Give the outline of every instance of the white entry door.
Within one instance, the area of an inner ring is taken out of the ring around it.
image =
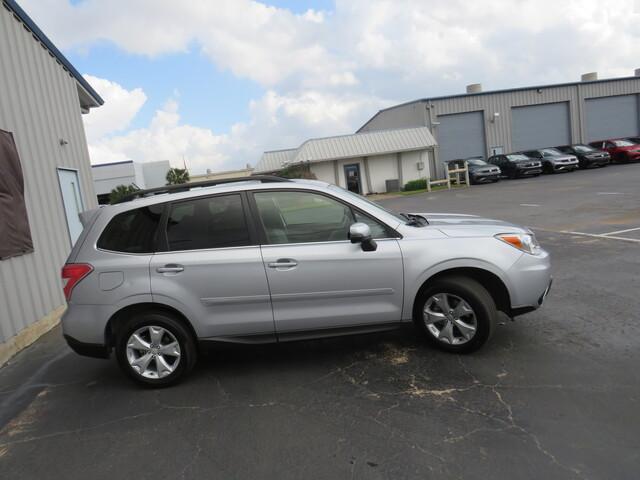
[[[83,228],[80,218],[80,214],[84,209],[81,195],[78,175],[77,171],[73,170],[58,168],[58,174],[62,197],[71,243],[73,247]]]

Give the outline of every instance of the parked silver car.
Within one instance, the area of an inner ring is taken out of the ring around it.
[[[539,149],[519,152],[533,159],[536,159],[541,161],[544,173],[570,172],[579,169],[579,159],[574,155],[565,153],[553,147]]]
[[[171,385],[180,379],[194,366],[200,344],[211,342],[261,343],[305,339],[387,330],[412,321],[430,344],[452,352],[470,352],[482,346],[492,334],[500,311],[512,317],[539,308],[551,285],[549,254],[539,246],[532,231],[508,223],[466,215],[430,214],[396,214],[340,187],[317,181],[256,177],[249,180],[161,189],[138,193],[139,198],[95,210],[84,216],[85,227],[61,272],[68,306],[63,318],[63,331],[68,344],[79,354],[108,358],[112,348],[122,369],[136,381],[153,386]]]

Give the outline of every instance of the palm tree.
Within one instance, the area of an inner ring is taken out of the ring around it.
[[[190,179],[189,173],[188,173],[187,169],[171,168],[167,173],[166,177],[167,185],[172,185],[188,183]]]
[[[123,198],[139,190],[136,186],[132,185],[119,185],[111,190],[109,198],[110,204],[114,204],[118,202]]]

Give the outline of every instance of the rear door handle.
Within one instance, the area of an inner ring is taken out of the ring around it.
[[[167,265],[160,267],[156,268],[157,273],[179,273],[184,271],[184,267],[182,265],[172,264],[167,264]]]
[[[295,260],[289,259],[280,259],[275,262],[271,262],[267,264],[271,268],[292,268],[297,266],[298,264]]]

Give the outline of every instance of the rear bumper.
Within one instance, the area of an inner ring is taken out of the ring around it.
[[[73,351],[80,355],[89,357],[106,359],[110,357],[111,349],[105,345],[82,342],[68,335],[64,335],[66,342]]]

